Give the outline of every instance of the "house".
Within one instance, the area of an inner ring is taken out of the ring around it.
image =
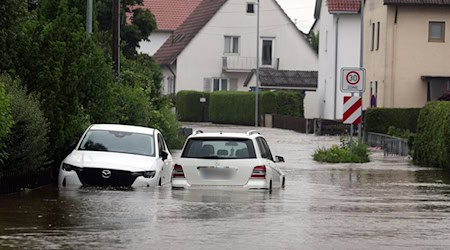
[[[341,92],[340,87],[340,70],[344,67],[360,67],[361,24],[360,5],[360,0],[316,0],[315,12],[314,14],[319,26],[319,60],[318,91],[318,105],[320,110],[319,114],[320,118],[327,119],[338,120],[342,119],[343,113],[343,97],[351,94]]]
[[[132,10],[137,8],[148,9],[154,16],[157,23],[157,29],[150,34],[149,41],[140,41],[138,52],[147,54],[151,56],[155,53],[178,27],[188,17],[201,1],[202,0],[143,0],[142,5],[134,6],[130,8]],[[131,13],[127,13],[127,17],[131,18]]]
[[[367,0],[364,9],[364,25],[365,29],[364,36],[365,44],[364,65],[366,69],[366,91],[363,97],[363,106],[368,107],[372,98],[378,107],[399,108],[422,107],[429,101],[435,100],[445,92],[450,91],[450,68],[448,64],[448,59],[450,55],[450,39],[449,34],[450,12],[450,0]]]
[[[268,0],[260,1],[260,23],[260,36],[257,40],[257,1],[225,0],[203,0],[187,19],[182,23],[155,54],[154,58],[160,63],[165,79],[163,84],[166,94],[172,94],[182,90],[210,91],[231,90],[248,91],[256,87],[256,78],[252,76],[256,67],[257,41],[259,42],[260,52],[259,64],[261,69],[292,71],[318,71],[318,60],[317,55],[307,41],[306,35],[302,33],[290,19],[275,0]],[[314,91],[310,91],[306,94],[305,107],[314,97]],[[312,88],[302,88],[300,83],[295,89],[300,91],[315,90],[315,84]],[[286,89],[292,89],[291,85]],[[282,84],[277,86],[283,88]]]

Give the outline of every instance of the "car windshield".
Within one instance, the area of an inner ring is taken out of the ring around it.
[[[188,140],[181,157],[192,158],[215,159],[243,159],[256,158],[255,150],[253,144],[252,140],[243,138],[192,138]]]
[[[89,130],[83,139],[78,150],[102,151],[122,153],[134,154],[150,156],[154,156],[155,152],[154,147],[154,140],[152,135],[147,134],[135,133],[120,131],[94,130]]]

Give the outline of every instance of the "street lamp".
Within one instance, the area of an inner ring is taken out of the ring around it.
[[[260,0],[257,0],[257,25],[256,23],[257,34],[256,43],[257,41],[256,52],[256,86],[255,90],[256,94],[255,107],[255,127],[258,127],[259,123],[259,52],[260,54],[259,47],[259,32],[260,32],[259,28],[259,24],[260,4]]]

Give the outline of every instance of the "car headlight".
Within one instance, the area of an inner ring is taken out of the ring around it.
[[[79,170],[79,167],[76,167],[76,166],[64,163],[62,165],[62,169],[65,171],[73,171],[71,170],[75,171]]]
[[[132,175],[139,176],[143,176],[145,178],[153,178],[155,176],[156,172],[157,171],[142,171],[138,172],[133,172]]]

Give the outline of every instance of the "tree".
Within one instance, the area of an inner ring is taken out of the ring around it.
[[[313,31],[308,35],[308,39],[311,45],[316,52],[317,53],[319,53],[319,32],[315,33]]]
[[[138,8],[136,9],[131,9],[130,6],[143,5],[143,0],[122,0],[121,13],[121,38],[124,56],[129,59],[137,57],[137,48],[139,48],[139,42],[143,40],[147,41],[152,31],[156,29],[156,21],[153,15],[150,11]],[[100,30],[109,34],[112,32],[112,0],[99,0],[97,3],[98,14],[97,18]],[[127,22],[127,15],[130,15],[129,22]],[[110,34],[105,36],[110,40]]]

